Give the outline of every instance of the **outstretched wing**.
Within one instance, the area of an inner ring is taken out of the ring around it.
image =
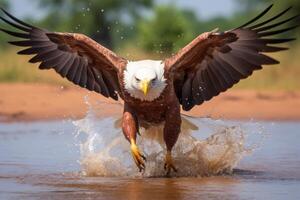
[[[272,31],[270,30],[295,19],[299,17],[299,15],[288,18],[279,22],[270,24],[274,20],[281,17],[291,9],[289,8],[269,19],[260,23],[250,26],[264,15],[271,9],[272,5],[255,18],[242,26],[232,30],[224,32],[217,32],[215,31],[202,34],[195,39],[189,44],[172,57],[165,60],[165,64],[166,72],[173,76],[176,94],[184,110],[189,110],[196,105],[199,105],[231,87],[242,79],[246,78],[252,74],[254,70],[262,69],[262,65],[278,64],[279,62],[262,53],[275,52],[288,49],[271,45],[288,42],[294,40],[293,38],[270,38],[267,36],[272,36],[298,27],[294,26]]]
[[[22,47],[27,47],[26,49],[18,52],[18,54],[25,55],[36,55],[28,62],[33,63],[41,63],[39,66],[40,69],[53,69],[63,77],[65,77],[70,81],[82,87],[92,91],[98,92],[106,97],[110,97],[117,100],[120,89],[118,78],[118,72],[126,65],[127,61],[124,59],[119,57],[112,52],[86,36],[81,34],[51,32],[35,27],[24,22],[11,15],[5,10],[1,9],[7,18],[0,16],[1,20],[5,22],[9,25],[17,29],[20,32],[16,32],[0,28],[0,31],[4,32],[12,36],[23,39],[18,41],[9,42],[10,44]]]

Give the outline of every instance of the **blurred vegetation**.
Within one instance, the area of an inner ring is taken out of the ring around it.
[[[120,31],[117,27],[126,23],[126,20],[134,24],[141,14],[141,10],[145,8],[149,8],[153,5],[152,0],[87,0],[39,0],[41,6],[48,9],[49,14],[42,22],[46,27],[58,31],[79,32],[79,31],[87,34],[98,42],[107,47],[112,48],[113,46],[113,32]]]
[[[38,65],[34,65],[27,62],[30,58],[27,56],[20,56],[16,55],[17,48],[10,48],[8,49],[0,51],[0,82],[6,82],[10,83],[17,82],[22,82],[26,83],[39,82],[51,84],[69,85],[67,80],[63,79],[54,72],[54,69],[46,72],[38,69]]]
[[[186,44],[192,40],[195,35],[195,31],[193,31],[193,25],[190,21],[188,17],[185,16],[185,13],[176,8],[172,6],[162,6],[156,8],[154,12],[154,16],[149,19],[141,20],[138,25],[138,41],[141,45],[142,48],[150,52],[155,52],[159,54],[171,54],[174,50],[178,50]],[[195,16],[192,16],[193,20]],[[177,23],[171,23],[175,21]]]
[[[1,7],[5,8],[6,9],[10,8],[9,7],[9,5],[8,0],[0,0],[0,3]]]
[[[8,38],[9,40],[9,36],[5,35],[6,34],[0,34],[0,47],[4,47],[7,43]],[[8,0],[0,0],[0,7],[7,9],[9,9],[9,5]],[[2,25],[2,21],[0,19],[0,25]]]
[[[229,16],[217,16],[204,20],[196,16],[193,11],[180,8],[170,4],[162,5],[155,4],[153,0],[41,0],[33,0],[40,3],[42,11],[46,13],[45,17],[37,19],[25,19],[37,25],[54,31],[71,32],[78,32],[83,33],[91,37],[103,45],[112,49],[122,56],[130,60],[145,59],[162,59],[171,55],[187,44],[194,38],[203,32],[210,31],[216,28],[224,31],[238,26],[248,21],[273,2],[275,3],[272,13],[280,11],[292,5],[294,14],[300,11],[300,0],[294,0],[277,1],[265,0],[236,0],[238,9]],[[300,50],[300,43],[293,42],[291,51],[274,54],[276,58],[282,61],[282,65],[273,67],[266,66],[264,70],[257,72],[249,79],[241,81],[236,88],[286,89],[291,90],[296,89],[300,89],[300,81],[297,76],[300,72],[298,53]],[[15,53],[18,49],[5,46],[4,42],[8,41],[9,37],[4,34],[0,34],[0,58],[2,62],[0,64],[0,82],[42,82],[58,84],[68,84],[53,72],[47,73],[38,70],[37,67],[27,63],[28,58],[17,56]],[[0,0],[0,6],[9,9],[10,4],[8,0]],[[287,32],[287,36],[293,37],[297,34],[300,38],[300,33],[298,28],[298,32],[294,31]]]

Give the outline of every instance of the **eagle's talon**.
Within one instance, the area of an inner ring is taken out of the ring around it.
[[[134,141],[132,141],[131,144],[131,150],[132,156],[140,172],[145,171],[145,165],[146,157],[141,153],[140,152]]]
[[[173,165],[173,160],[171,154],[171,153],[169,150],[166,155],[166,156],[164,167],[165,171],[166,169],[166,174],[167,176],[170,175],[171,171],[174,170],[172,171],[177,172],[177,168],[176,170],[174,163]]]
[[[145,162],[147,161],[146,157],[142,154],[140,155]]]
[[[173,164],[171,163],[172,164],[167,164],[167,162],[164,166],[165,172],[166,170],[166,175],[169,176],[172,170],[173,170],[176,174],[177,170]]]

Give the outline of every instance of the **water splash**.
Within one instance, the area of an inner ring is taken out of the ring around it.
[[[77,128],[76,136],[79,138],[81,155],[80,163],[82,168],[82,174],[88,176],[122,177],[131,176],[159,177],[166,175],[163,168],[165,153],[165,146],[163,141],[162,132],[163,125],[146,129],[141,129],[141,136],[139,136],[137,142],[140,148],[147,158],[146,167],[146,171],[142,174],[139,173],[132,159],[130,152],[130,147],[123,135],[120,128],[120,120],[114,117],[101,119],[95,117],[95,111],[99,112],[90,106],[89,112],[85,118],[74,122],[74,124]],[[183,122],[182,131],[177,142],[173,150],[174,163],[178,169],[178,173],[173,173],[172,176],[186,177],[189,176],[208,176],[231,173],[233,169],[245,155],[249,155],[253,150],[257,148],[257,143],[246,146],[247,134],[242,125],[232,125],[231,123],[218,120],[189,118],[183,117]]]

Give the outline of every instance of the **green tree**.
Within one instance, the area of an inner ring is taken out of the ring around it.
[[[187,19],[187,14],[172,6],[160,6],[155,9],[154,15],[147,19],[141,20],[138,25],[138,37],[139,42],[144,49],[148,51],[154,51],[157,53],[166,54],[170,54],[176,51],[181,48],[185,45],[192,40],[195,35],[195,30],[191,22],[188,17]],[[189,15],[189,17],[195,17],[195,15]]]
[[[108,47],[112,47],[113,43],[112,32],[115,26],[124,21],[124,17],[127,21],[134,22],[138,18],[142,9],[152,7],[152,0],[82,0],[39,0],[42,6],[43,6],[50,10],[48,17],[43,22],[51,27],[59,30],[79,32],[83,32],[90,35],[95,40]]]

